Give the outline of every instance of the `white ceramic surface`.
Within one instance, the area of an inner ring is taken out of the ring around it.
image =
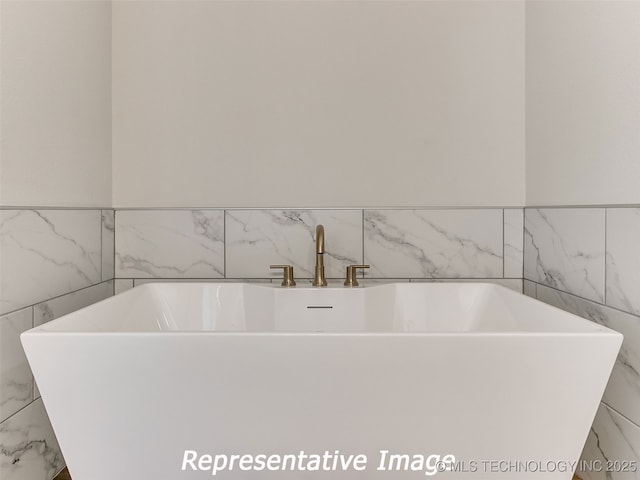
[[[57,436],[74,480],[136,480],[147,478],[163,480],[211,478],[212,471],[181,470],[186,449],[202,455],[317,454],[338,450],[343,454],[365,454],[368,459],[366,470],[302,472],[298,471],[223,471],[216,478],[235,479],[383,479],[425,478],[425,467],[420,471],[377,471],[381,450],[408,455],[452,455],[466,466],[486,460],[569,462],[578,460],[623,337],[604,327],[496,285],[437,283],[377,285],[365,288],[285,289],[270,285],[217,283],[146,284],[22,334],[21,338]],[[478,463],[476,472],[438,472],[443,478],[506,479],[505,474]],[[548,478],[570,480],[572,472],[556,470],[536,473],[510,472],[508,479]]]

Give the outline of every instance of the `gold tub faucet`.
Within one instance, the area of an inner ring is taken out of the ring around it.
[[[327,282],[325,277],[324,268],[324,261],[323,257],[325,249],[324,226],[320,224],[316,228],[316,258],[315,273],[312,285],[316,287],[322,287],[327,286]]]

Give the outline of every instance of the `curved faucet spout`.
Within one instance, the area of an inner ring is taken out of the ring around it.
[[[325,244],[324,235],[324,228],[322,224],[318,224],[316,228],[316,254],[323,254],[324,252],[324,242]]]

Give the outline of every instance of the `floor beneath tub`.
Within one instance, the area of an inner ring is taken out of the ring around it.
[[[71,478],[67,469],[66,468],[60,472],[53,480],[71,480]],[[581,480],[579,477],[574,475],[573,480]]]
[[[71,480],[71,478],[70,476],[67,468],[65,468],[52,480]]]

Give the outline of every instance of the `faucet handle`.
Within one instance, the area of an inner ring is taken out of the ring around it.
[[[283,280],[280,286],[287,287],[292,287],[297,285],[294,278],[293,267],[292,265],[270,265],[271,269],[279,268],[283,268]]]
[[[370,265],[348,265],[346,268],[346,278],[343,286],[351,287],[355,287],[359,285],[356,275],[356,270],[361,269],[370,268]]]

